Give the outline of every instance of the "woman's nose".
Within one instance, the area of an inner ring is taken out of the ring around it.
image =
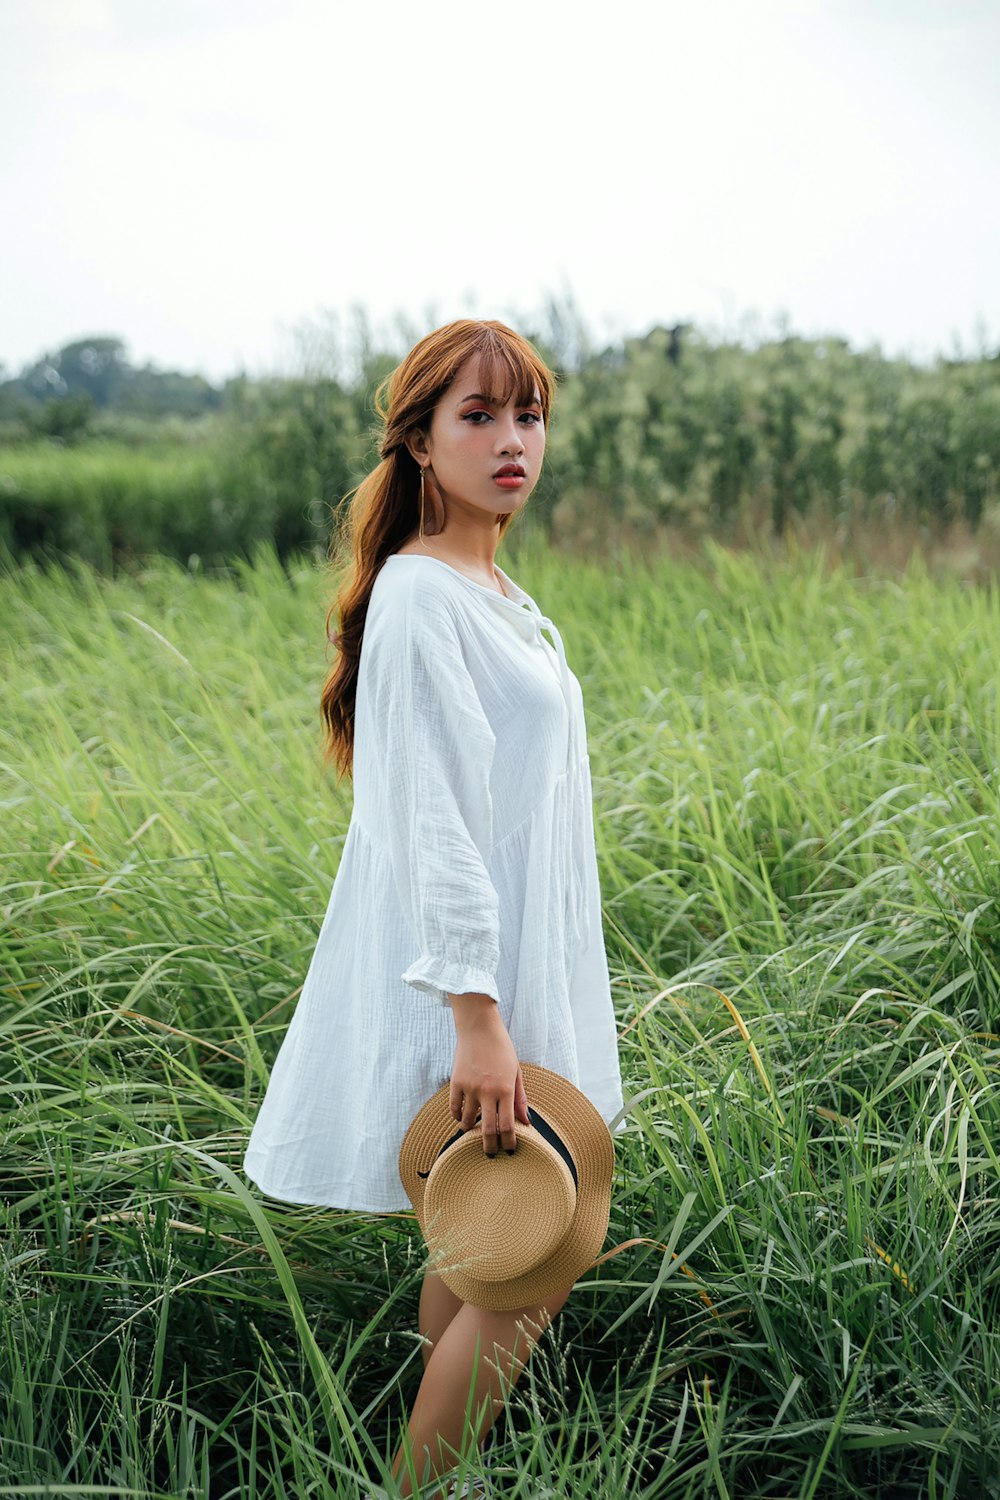
[[[519,428],[512,418],[510,423],[506,427],[501,423],[498,435],[498,440],[501,444],[501,452],[523,452],[523,443]]]

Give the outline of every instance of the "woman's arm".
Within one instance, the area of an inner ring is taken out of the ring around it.
[[[369,753],[378,769],[377,781],[394,882],[411,941],[411,961],[401,975],[403,982],[449,1006],[448,994],[484,993],[499,1001],[499,896],[489,873],[493,842],[491,782],[495,737],[465,658],[449,595],[421,574],[383,598],[375,620],[366,622],[366,698],[371,716]]]
[[[474,1127],[477,1113],[481,1113],[484,1152],[489,1156],[497,1155],[498,1142],[510,1153],[516,1148],[515,1120],[529,1124],[527,1102],[521,1070],[515,1050],[501,1018],[499,1007],[490,995],[474,993],[449,995],[456,1031],[456,1046],[451,1080],[450,1111],[466,1131]]]
[[[372,751],[383,770],[393,876],[412,939],[413,960],[400,977],[413,988],[436,995],[455,1017],[456,1045],[450,1096],[451,1112],[467,1131],[481,1113],[484,1150],[495,1156],[500,1140],[507,1151],[516,1148],[515,1120],[529,1124],[525,1092],[517,1057],[499,1010],[500,902],[489,871],[493,842],[491,772],[496,740],[466,660],[450,598],[436,581],[417,576],[383,599],[379,618],[366,624],[366,688],[373,718]]]

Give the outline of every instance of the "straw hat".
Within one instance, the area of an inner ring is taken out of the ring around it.
[[[614,1155],[611,1133],[593,1104],[567,1079],[538,1065],[521,1064],[531,1126],[516,1122],[517,1150],[509,1157],[502,1148],[492,1160],[484,1155],[480,1129],[461,1131],[449,1109],[449,1085],[439,1090],[415,1116],[405,1134],[399,1155],[399,1171],[430,1253],[430,1267],[464,1303],[498,1312],[542,1305],[546,1297],[575,1282],[593,1263],[607,1234]]]

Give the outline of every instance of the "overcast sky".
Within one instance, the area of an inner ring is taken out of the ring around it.
[[[1000,0],[536,0],[532,3],[425,0],[0,0],[0,360],[9,371],[77,336],[110,332],[125,338],[132,358],[212,374],[290,366],[296,326],[364,304],[378,330],[403,312],[421,333],[456,316],[530,318],[550,295],[571,297],[598,342],[686,319],[714,335],[776,330],[781,313],[803,335],[831,333],[919,358],[1000,344]]]

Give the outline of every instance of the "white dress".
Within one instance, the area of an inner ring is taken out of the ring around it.
[[[412,1115],[451,1077],[456,1029],[446,993],[484,992],[496,999],[519,1058],[564,1074],[588,1096],[609,1124],[623,1105],[615,1023],[603,935],[582,693],[555,627],[499,567],[507,598],[432,556],[390,554],[375,579],[365,622],[356,697],[352,814],[329,902],[301,994],[278,1054],[248,1142],[243,1170],[266,1194],[286,1201],[377,1212],[400,1211],[410,1206],[397,1172],[398,1150]]]

